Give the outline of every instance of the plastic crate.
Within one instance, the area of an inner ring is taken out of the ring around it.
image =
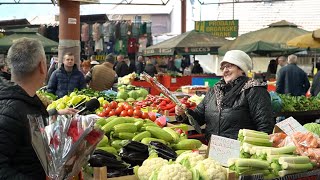
[[[209,87],[213,87],[220,79],[221,78],[204,78],[204,83],[205,85],[207,81]]]

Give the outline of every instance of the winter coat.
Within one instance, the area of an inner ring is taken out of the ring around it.
[[[59,68],[60,69],[55,70],[51,76],[47,86],[47,91],[56,95],[60,98],[72,91],[77,88],[79,90],[80,90],[86,87],[86,84],[83,73],[77,69],[76,65],[74,65],[73,69],[70,75],[66,72],[63,65]]]
[[[153,77],[156,73],[157,75],[157,70],[155,66],[152,64],[147,64],[144,71],[148,74]]]
[[[122,77],[129,74],[130,72],[129,73],[129,68],[125,61],[121,61],[120,63],[119,61],[115,67],[115,70],[118,76],[118,77]]]
[[[4,82],[0,77],[0,154],[0,179],[13,180],[45,180],[45,173],[39,160],[32,146],[29,128],[29,121],[27,117],[28,114],[40,115],[45,119],[48,115],[48,114],[43,104],[37,96],[31,97],[19,86],[8,82]]]
[[[304,71],[295,64],[288,64],[287,66],[283,67],[279,70],[279,75],[277,79],[276,88],[276,92],[282,94],[290,94],[294,96],[296,96],[305,95],[308,90],[310,86],[310,84],[307,75]]]
[[[312,96],[317,96],[320,91],[320,72],[319,70],[315,76],[314,76],[312,84],[310,91],[310,92]]]
[[[217,91],[217,84],[209,90],[201,103],[193,110],[188,110],[189,114],[193,116],[200,126],[206,124],[205,133],[206,139],[209,140],[212,134],[234,139],[237,139],[237,137],[239,130],[244,128],[249,129],[256,130],[268,133],[271,133],[273,129],[275,121],[272,117],[272,109],[270,96],[265,85],[255,80],[249,80],[241,90],[239,94],[235,94],[236,98],[231,108],[221,104],[221,111],[216,101],[224,96]],[[187,122],[186,116],[182,117],[181,116],[176,119]]]
[[[98,65],[97,65],[93,68],[91,74],[90,72],[91,80],[89,84],[89,87],[94,90],[99,91],[107,90],[112,88],[116,78],[116,73],[113,69],[113,65],[111,63],[105,62],[105,63]]]

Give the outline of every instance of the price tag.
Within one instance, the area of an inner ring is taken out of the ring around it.
[[[171,83],[177,83],[177,79],[175,78],[171,78]]]
[[[77,24],[77,19],[75,18],[68,18],[68,24]]]
[[[228,159],[233,158],[239,158],[240,156],[240,141],[215,135],[212,135],[210,141],[208,151],[208,157],[209,157],[219,162],[224,166],[228,166],[227,161],[228,163]]]
[[[293,134],[295,132],[300,132],[305,133],[310,132],[302,126],[299,122],[292,117],[290,117],[276,124],[276,128],[277,127],[283,131],[283,132],[289,136]]]

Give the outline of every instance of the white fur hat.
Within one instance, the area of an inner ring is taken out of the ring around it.
[[[223,59],[220,63],[220,65],[225,62],[227,62],[233,64],[237,66],[247,74],[249,70],[252,70],[252,61],[250,57],[244,52],[240,50],[229,50],[225,55]]]

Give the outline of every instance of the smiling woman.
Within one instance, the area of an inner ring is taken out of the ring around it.
[[[188,113],[194,117],[200,125],[206,124],[205,134],[208,141],[212,134],[226,137],[236,139],[240,129],[250,129],[271,133],[275,122],[272,116],[272,111],[270,97],[269,93],[267,91],[266,83],[262,83],[247,77],[247,73],[252,69],[252,60],[245,52],[238,50],[231,50],[226,53],[220,64],[221,69],[223,73],[223,77],[206,95],[202,102],[193,110],[189,109]],[[187,119],[182,109],[176,106],[177,119],[187,123]]]

